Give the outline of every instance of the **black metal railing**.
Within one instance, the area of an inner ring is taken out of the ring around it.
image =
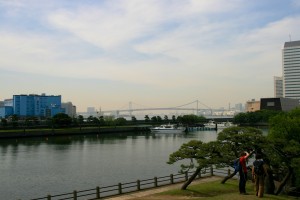
[[[52,195],[48,195],[44,197],[32,199],[30,200],[76,200],[87,199],[91,200],[96,199],[100,199],[105,197],[109,197],[138,191],[146,189],[155,188],[157,187],[169,185],[186,181],[193,172],[185,172],[187,173],[173,174],[168,175],[170,176],[156,177],[150,179],[138,180],[133,182],[123,183],[119,183],[115,185],[106,186],[102,187],[97,186],[97,187],[90,189],[77,191],[75,190],[72,192],[62,194]],[[203,170],[199,174],[197,178],[208,177],[216,175],[221,176],[226,176],[231,173],[229,169],[217,169],[210,167],[212,168]]]

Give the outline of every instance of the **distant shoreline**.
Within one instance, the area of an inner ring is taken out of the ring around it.
[[[11,138],[20,138],[33,137],[54,136],[76,135],[95,134],[117,133],[128,132],[133,132],[150,131],[150,126],[148,125],[141,125],[137,126],[127,126],[105,127],[84,127],[80,128],[78,127],[74,128],[46,129],[28,129],[6,130],[0,130],[0,139]]]

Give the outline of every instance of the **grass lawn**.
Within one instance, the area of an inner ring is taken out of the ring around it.
[[[203,200],[207,199],[212,200],[238,200],[243,199],[241,200],[259,199],[255,195],[254,186],[251,182],[247,182],[247,186],[246,190],[249,195],[240,195],[238,189],[238,180],[228,180],[225,184],[221,184],[220,181],[216,181],[204,183],[200,183],[196,185],[192,185],[185,191],[178,189],[171,190],[157,194],[157,196],[167,197],[171,199],[183,199]],[[280,195],[281,196],[269,195],[265,194],[263,199],[270,200],[298,199],[297,198]]]

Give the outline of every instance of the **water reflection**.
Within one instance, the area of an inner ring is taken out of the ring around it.
[[[24,199],[35,198],[49,194],[56,194],[70,192],[76,189],[84,189],[93,188],[100,185],[104,186],[121,182],[126,182],[141,179],[153,178],[155,176],[164,176],[169,174],[178,172],[179,166],[166,164],[169,155],[178,149],[182,144],[194,139],[202,140],[204,142],[212,141],[216,139],[217,135],[216,131],[200,131],[191,133],[173,134],[133,133],[69,136],[34,138],[10,139],[0,140],[0,178],[2,181],[0,189],[1,199]]]

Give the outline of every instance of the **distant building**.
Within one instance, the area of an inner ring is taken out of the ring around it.
[[[13,99],[5,99],[4,102],[4,106],[9,106],[13,107]]]
[[[260,110],[260,101],[257,101],[254,99],[251,100],[246,102],[246,112],[254,112]]]
[[[4,107],[0,107],[0,118],[6,118],[12,115],[13,115],[13,107],[7,106],[2,106]]]
[[[96,115],[96,111],[95,107],[88,107],[87,110],[87,115],[90,116],[95,116]]]
[[[281,77],[276,77],[275,75],[274,80],[274,96],[275,98],[279,98],[284,96],[283,93],[283,78]]]
[[[66,114],[71,117],[75,117],[76,115],[76,106],[73,105],[72,102],[68,102],[66,103],[62,103],[61,106],[65,111],[65,115]]]
[[[4,101],[0,101],[0,118],[6,118],[12,115],[13,115],[13,106],[12,99],[5,99]]]
[[[283,91],[284,97],[289,98],[300,99],[300,41],[292,41],[290,42],[285,42],[284,47],[282,51],[282,58],[283,78]]]
[[[56,96],[52,95],[50,96],[45,94],[39,95],[33,94],[29,94],[31,95],[13,95],[13,113],[21,117],[33,116],[40,117],[52,117],[57,114],[60,113],[64,113],[64,109],[61,108],[61,97],[60,95]]]
[[[299,101],[296,99],[289,98],[285,98],[281,97],[283,98],[261,98],[261,102],[260,107],[261,110],[274,110],[285,111],[289,111],[299,106]]]
[[[236,111],[240,111],[240,112],[244,111],[244,107],[242,103],[237,103],[239,104],[235,104],[235,109]]]

